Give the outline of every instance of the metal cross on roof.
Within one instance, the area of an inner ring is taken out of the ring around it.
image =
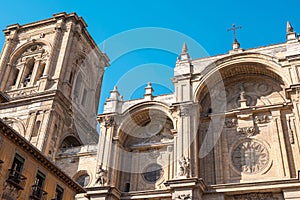
[[[234,42],[237,42],[236,35],[236,31],[237,29],[241,29],[242,27],[241,26],[237,26],[234,24],[232,24],[232,28],[230,28],[226,31],[233,31],[234,35]]]

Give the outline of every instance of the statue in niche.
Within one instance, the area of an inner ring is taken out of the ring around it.
[[[96,173],[96,178],[95,185],[98,184],[102,186],[105,186],[103,185],[107,184],[108,181],[107,170],[105,170],[102,168],[102,164],[101,163],[98,167],[98,169]]]
[[[190,177],[190,160],[188,158],[184,157],[183,156],[180,160],[179,158],[179,167],[180,165],[179,169],[178,176],[183,176]]]
[[[26,87],[30,81],[31,77],[32,74],[30,72],[25,78],[23,83],[23,87]]]

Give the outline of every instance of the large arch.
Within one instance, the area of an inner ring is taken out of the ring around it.
[[[174,130],[173,120],[167,105],[157,102],[142,102],[144,103],[137,104],[127,109],[123,114],[121,118],[121,122],[116,134],[119,141],[118,157],[120,170],[119,177],[124,180],[123,184],[119,185],[122,191],[135,191],[160,189],[165,187],[163,183],[170,177],[172,177],[173,162]],[[133,182],[138,182],[138,184],[129,184]]]
[[[277,59],[273,57],[267,55],[256,53],[240,53],[242,54],[231,55],[220,59],[214,62],[205,68],[202,73],[203,76],[197,85],[194,91],[193,99],[196,103],[203,88],[207,81],[213,81],[215,75],[215,79],[219,79],[223,80],[232,76],[245,73],[252,74],[260,74],[268,76],[272,78],[278,79],[282,80],[286,87],[292,84],[288,74],[282,74],[282,67],[277,63]],[[235,70],[230,70],[231,74],[226,73],[228,74],[222,73],[226,71],[228,72],[230,68],[232,69],[239,66],[239,72]],[[254,64],[256,66],[252,68],[250,66]]]

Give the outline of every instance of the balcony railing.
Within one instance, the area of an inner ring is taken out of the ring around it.
[[[47,192],[42,189],[44,188],[42,188],[37,185],[33,185],[32,187],[32,191],[30,197],[31,199],[36,200],[46,200],[47,198],[47,194],[48,194]]]
[[[19,172],[15,170],[9,169],[9,175],[7,180],[6,181],[16,187],[17,189],[22,190],[23,190],[26,182],[26,177]]]

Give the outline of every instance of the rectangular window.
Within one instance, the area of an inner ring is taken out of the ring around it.
[[[9,179],[18,184],[21,182],[23,176],[22,175],[23,166],[25,161],[25,159],[19,155],[17,153],[14,158],[12,166],[10,170],[9,177]]]
[[[58,185],[56,187],[55,200],[62,200],[63,198],[63,192],[64,192],[63,188]]]
[[[32,187],[32,194],[31,196],[36,199],[41,199],[44,195],[48,195],[47,194],[43,189],[46,176],[42,173],[42,172],[38,171],[35,179],[34,185]]]

